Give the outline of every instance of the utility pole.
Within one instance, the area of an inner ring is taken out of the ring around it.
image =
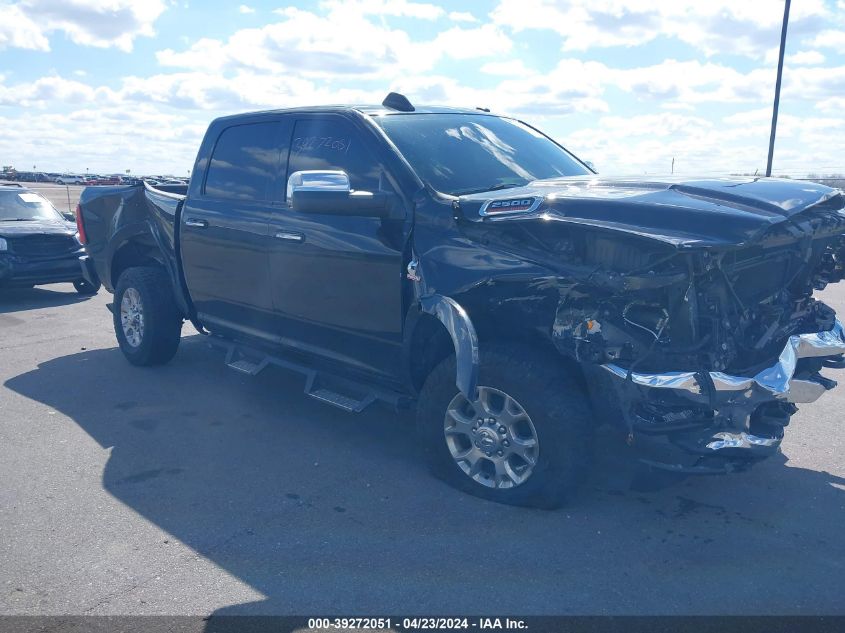
[[[790,7],[791,0],[785,0],[785,4],[781,36],[778,66],[771,128],[766,174],[767,178],[771,176],[774,146],[775,139],[781,86],[785,46]]]

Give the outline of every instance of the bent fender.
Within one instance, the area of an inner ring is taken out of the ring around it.
[[[477,389],[479,360],[478,341],[475,329],[464,308],[451,298],[436,294],[420,298],[420,305],[423,312],[433,315],[445,326],[451,337],[455,348],[457,370],[456,375],[456,385],[462,394],[472,401],[477,400]]]

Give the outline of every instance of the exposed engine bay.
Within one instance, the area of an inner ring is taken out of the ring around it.
[[[670,186],[666,190],[692,201],[680,209],[646,210],[645,220],[636,224],[613,196],[587,188],[548,195],[539,180],[531,192],[544,194],[544,204],[535,205],[534,221],[504,213],[485,218],[467,231],[473,238],[555,270],[557,274],[534,281],[532,290],[558,292],[550,336],[559,352],[581,364],[594,398],[610,416],[627,427],[630,442],[641,436],[663,435],[683,451],[685,458],[651,462],[655,466],[687,472],[722,472],[743,467],[777,450],[797,403],[813,401],[837,383],[819,373],[824,368],[844,368],[845,335],[833,309],[813,297],[813,293],[845,278],[845,199],[840,192],[829,193],[787,210],[771,201],[707,192],[707,201],[719,208],[708,219],[688,209],[706,197],[694,187]],[[603,194],[610,198],[601,215],[595,210]],[[461,212],[471,217],[473,204],[461,200]],[[550,303],[537,298],[534,315]]]

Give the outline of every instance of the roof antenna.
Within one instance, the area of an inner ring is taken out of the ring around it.
[[[382,106],[402,112],[412,112],[416,110],[408,99],[402,94],[395,92],[390,92],[385,98],[382,103]]]

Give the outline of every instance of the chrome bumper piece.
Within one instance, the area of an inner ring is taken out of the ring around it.
[[[752,376],[738,376],[720,372],[677,372],[651,373],[631,372],[615,364],[600,365],[611,375],[621,397],[629,402],[642,397],[644,391],[650,392],[652,403],[662,390],[714,410],[713,424],[672,440],[689,452],[701,455],[719,455],[733,458],[762,457],[777,451],[783,437],[783,428],[774,429],[753,423],[752,415],[762,405],[775,402],[790,403],[812,403],[826,391],[836,386],[836,382],[809,371],[802,371],[796,376],[800,359],[815,358],[835,358],[845,354],[845,329],[840,321],[836,320],[834,327],[829,331],[791,336],[775,363]]]
[[[798,361],[802,358],[837,356],[845,352],[845,330],[838,318],[832,330],[823,332],[791,336],[775,364],[751,377],[736,376],[720,372],[707,372],[715,392],[727,392],[751,397],[754,393],[767,394],[774,399],[796,403],[806,403],[815,401],[828,389],[825,385],[814,380],[794,377]],[[684,391],[694,395],[700,395],[706,392],[700,381],[703,373],[689,372],[641,373],[632,371],[630,379],[634,384],[644,387]],[[619,378],[628,381],[628,370],[613,364],[603,364],[603,368]]]

